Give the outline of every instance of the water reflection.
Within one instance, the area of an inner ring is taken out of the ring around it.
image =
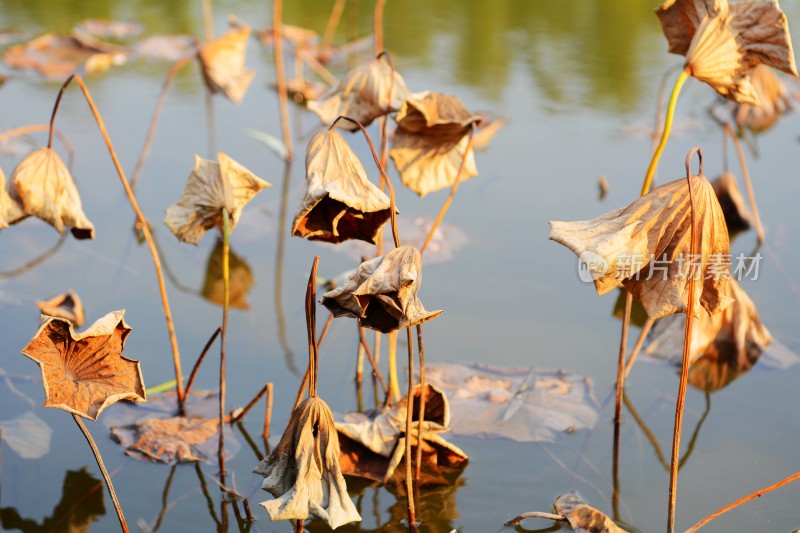
[[[231,308],[249,309],[249,303],[247,297],[254,282],[254,278],[251,268],[245,260],[230,250],[229,261],[229,277],[230,297],[229,304]],[[218,239],[207,261],[205,278],[201,294],[207,300],[221,306],[223,302],[224,282],[222,274],[223,244],[222,239]]]

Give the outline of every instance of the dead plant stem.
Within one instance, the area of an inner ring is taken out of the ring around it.
[[[223,287],[223,312],[220,342],[220,364],[219,387],[219,443],[218,456],[220,472],[220,483],[225,486],[226,467],[225,469],[224,443],[225,406],[226,386],[226,344],[228,333],[228,322],[230,291],[230,278],[229,265],[231,225],[229,213],[223,207],[222,211],[223,227],[223,248],[222,265]]]
[[[405,473],[406,477],[405,481],[407,496],[407,506],[409,527],[414,528],[416,524],[412,470],[411,438],[413,421],[414,391],[414,366],[413,345],[411,328],[407,326],[406,331],[407,335],[408,357],[408,386],[406,415],[405,448]],[[418,441],[417,446],[421,447],[422,443]]]
[[[193,367],[188,379],[184,392],[185,396],[188,396],[190,392],[200,367],[210,349],[217,337],[222,331],[220,327],[218,327],[209,339],[203,349]]]
[[[614,419],[617,426],[621,421],[621,409],[625,378],[625,359],[629,329],[632,305],[633,297],[632,293],[626,290],[625,303],[625,309],[623,318],[618,361],[616,389],[615,402],[615,415]]]
[[[423,430],[426,402],[426,382],[425,369],[424,346],[422,334],[422,325],[417,323],[416,328],[420,367],[420,391],[421,389],[418,422],[418,433],[416,454],[415,463],[415,479],[419,485],[421,475]]]
[[[272,24],[274,60],[277,78],[277,87],[281,120],[281,127],[284,143],[286,150],[286,161],[292,161],[293,155],[291,133],[289,121],[288,98],[286,85],[283,53],[282,30],[282,0],[274,0],[273,7],[273,26]]]
[[[11,138],[37,132],[49,132],[51,126],[47,124],[35,124],[16,128],[0,133],[0,144]],[[73,146],[67,137],[57,128],[53,128],[54,133],[64,147],[68,154],[68,167],[71,168],[74,161],[74,150]],[[49,141],[48,148],[52,148],[52,137],[49,137]]]
[[[763,243],[765,239],[764,233],[757,205],[755,199],[754,193],[744,153],[738,138],[730,124],[726,123],[724,129],[733,142],[736,148],[740,164],[741,169],[747,192],[751,210],[752,211],[754,224],[756,228],[759,244]]]

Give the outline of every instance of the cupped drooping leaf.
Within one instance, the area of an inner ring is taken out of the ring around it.
[[[294,411],[277,447],[253,471],[265,477],[262,488],[271,493],[276,499],[261,503],[273,521],[282,520],[304,520],[312,514],[323,520],[333,529],[345,524],[362,520],[348,494],[346,484],[339,465],[339,445],[332,414],[326,403],[317,397],[310,397],[303,401]]]
[[[661,186],[633,202],[630,206],[612,211],[592,220],[572,222],[551,222],[550,239],[566,246],[579,256],[582,268],[586,268],[601,296],[621,284],[640,300],[650,317],[655,318],[686,310],[688,301],[688,278],[693,275],[697,281],[694,296],[710,315],[721,310],[730,302],[725,296],[725,285],[729,277],[730,257],[729,238],[723,214],[713,189],[707,179],[702,174],[690,177],[695,206],[694,216],[697,228],[696,256],[692,256],[690,248],[691,226],[691,208],[687,179],[676,180]]]
[[[232,231],[238,221],[244,206],[259,192],[270,185],[224,153],[218,152],[218,163],[195,156],[195,165],[189,176],[181,197],[177,203],[169,207],[166,212],[165,223],[181,241],[195,244],[199,243],[206,231],[216,227],[223,229],[222,209],[229,213]]]
[[[72,323],[65,319],[48,317],[21,353],[40,364],[46,399],[43,407],[55,407],[95,421],[104,408],[120,400],[145,401],[146,397],[139,362],[122,356],[125,340],[132,329],[124,323],[124,310],[112,312],[99,319],[84,332],[76,335]]]
[[[302,202],[294,218],[292,235],[310,239],[338,243],[351,239],[363,240],[374,244],[378,232],[390,217],[390,198],[370,182],[362,165],[345,140],[335,130],[318,132],[309,142],[306,155],[306,183]]]
[[[19,163],[11,175],[10,195],[22,208],[24,215],[37,217],[52,225],[59,233],[63,233],[65,227],[70,227],[73,235],[79,239],[94,239],[94,227],[83,212],[80,197],[71,174],[57,153],[50,148],[44,147],[32,152]]]
[[[245,260],[234,253],[229,251],[229,304],[230,308],[249,309],[248,294],[254,282],[254,278],[251,268]],[[223,241],[219,239],[208,259],[201,295],[207,300],[218,305],[224,305],[224,283],[222,266],[223,260]]]
[[[750,80],[753,68],[758,64],[764,64],[798,76],[786,16],[780,9],[777,0],[747,0],[729,4],[727,0],[668,0],[656,11],[669,44],[669,52],[686,56],[685,67],[692,76],[709,84],[724,97],[740,103],[758,104],[758,96]]]
[[[755,133],[761,133],[771,128],[781,116],[791,109],[793,105],[793,100],[787,88],[777,74],[763,64],[758,64],[751,74],[751,82],[759,101],[759,105],[753,105],[744,103],[737,106],[734,115],[736,124],[740,128],[746,128]]]
[[[51,428],[32,411],[26,411],[25,413],[9,420],[0,421],[0,433],[4,442],[23,459],[39,459],[49,452],[52,432]]]
[[[374,119],[398,110],[403,102],[410,94],[401,75],[392,69],[388,62],[380,59],[373,59],[350,70],[340,81],[338,85],[322,95],[319,100],[308,102],[308,109],[316,113],[324,124],[329,125],[339,116],[347,116],[358,121],[365,126],[369,125]],[[340,127],[354,131],[359,127],[349,122],[342,122]]]
[[[241,102],[254,76],[254,71],[245,67],[245,59],[247,43],[252,28],[242,25],[231,29],[226,33],[218,38],[205,43],[200,48],[198,56],[201,66],[204,79],[209,89],[213,93],[222,92],[228,99],[237,104]]]
[[[16,200],[9,194],[6,183],[6,177],[1,167],[0,170],[0,229],[4,229],[13,224],[23,219],[26,215],[23,213],[22,208]]]
[[[480,122],[480,116],[471,114],[456,96],[430,92],[405,101],[396,118],[398,125],[390,155],[400,175],[403,184],[421,196],[451,186],[454,182],[463,163],[461,181],[478,174],[474,159],[474,149],[468,149],[468,134],[472,125]]]
[[[578,494],[572,492],[558,498],[554,505],[556,511],[565,517],[567,521],[574,531],[580,533],[627,533],[627,531],[616,525],[612,519],[600,511],[588,505]]]
[[[735,176],[729,172],[725,172],[712,182],[712,186],[720,204],[729,233],[732,234],[749,229],[751,226],[752,217],[750,211],[745,202],[737,183]]]
[[[84,308],[81,300],[75,292],[70,289],[67,293],[64,293],[45,301],[37,301],[37,306],[44,315],[66,319],[79,327],[82,326],[85,320]]]
[[[362,263],[343,285],[323,295],[321,303],[337,317],[344,316],[358,319],[361,325],[385,333],[422,323],[437,317],[442,311],[427,312],[418,297],[422,274],[422,264],[421,255],[418,249],[410,246],[402,246],[385,254]]]

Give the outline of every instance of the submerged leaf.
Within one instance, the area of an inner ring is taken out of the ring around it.
[[[38,459],[46,455],[49,451],[52,432],[51,428],[32,411],[28,411],[10,420],[0,421],[0,433],[3,442],[7,444],[23,459]]]
[[[42,314],[54,317],[63,318],[71,322],[79,327],[83,325],[85,318],[84,310],[82,302],[76,293],[70,289],[67,293],[60,294],[51,299],[44,301],[37,301],[36,303]]]
[[[81,239],[94,239],[94,227],[84,213],[78,191],[70,172],[56,152],[50,148],[44,147],[32,152],[19,163],[11,175],[10,193],[12,198],[21,205],[24,215],[35,216],[52,225],[59,233],[63,233],[65,227],[69,227],[74,237]]]
[[[40,364],[46,399],[43,407],[55,407],[95,421],[104,408],[120,400],[145,401],[145,392],[139,363],[121,355],[127,337],[132,329],[124,323],[124,310],[112,312],[99,319],[82,333],[76,335],[72,323],[65,319],[48,317],[21,353]]]
[[[231,29],[220,37],[203,44],[200,48],[198,56],[201,64],[203,76],[209,89],[213,93],[222,92],[228,99],[237,104],[241,102],[254,76],[254,71],[245,67],[245,58],[247,42],[252,29],[246,26]]]
[[[778,76],[769,68],[759,63],[752,72],[751,79],[753,88],[758,97],[759,105],[739,104],[734,113],[736,123],[739,128],[744,127],[756,133],[764,132],[773,126],[780,117],[792,108],[792,99],[787,88]]]
[[[651,319],[686,310],[688,299],[688,278],[693,275],[697,280],[694,297],[710,315],[724,309],[729,300],[724,297],[725,285],[729,277],[730,257],[729,238],[723,214],[713,189],[704,175],[691,176],[697,229],[696,257],[692,257],[690,249],[691,217],[689,186],[684,178],[661,186],[633,202],[630,206],[612,211],[592,220],[572,222],[551,222],[550,239],[566,246],[579,256],[582,268],[587,268],[599,294],[604,294],[622,284],[640,300]]]
[[[581,533],[628,533],[618,526],[606,515],[600,511],[588,505],[576,493],[572,492],[558,498],[554,505],[557,512],[565,517],[567,521],[574,531]]]
[[[218,163],[195,156],[195,165],[189,176],[181,197],[177,203],[169,207],[166,211],[165,223],[181,241],[195,244],[199,243],[206,231],[216,227],[223,229],[222,210],[226,209],[230,216],[231,231],[235,228],[244,207],[258,192],[271,185],[256,176],[243,166],[222,152],[218,152]]]
[[[759,99],[750,79],[753,68],[759,64],[764,64],[798,76],[786,16],[780,9],[777,0],[748,0],[729,4],[727,0],[668,0],[656,11],[668,42],[670,52],[686,56],[685,67],[692,76],[709,84],[723,96],[740,103],[759,104]]]
[[[403,102],[410,94],[403,79],[385,60],[373,59],[350,70],[340,81],[337,87],[333,88],[321,96],[319,100],[310,101],[307,108],[316,113],[324,124],[329,125],[339,116],[347,116],[356,120],[366,127],[376,118],[397,111]],[[352,123],[342,121],[341,127],[354,132],[358,127]]]
[[[346,484],[339,466],[339,445],[332,414],[326,403],[317,397],[310,397],[303,401],[294,411],[279,443],[272,453],[257,466],[254,472],[265,477],[262,488],[271,493],[276,499],[260,503],[268,512],[272,520],[304,520],[312,514],[323,520],[333,529],[345,524],[362,520],[348,494]]]
[[[310,239],[338,243],[351,239],[363,240],[375,244],[377,234],[390,217],[390,198],[369,181],[362,165],[345,140],[336,131],[327,130],[315,134],[309,142],[306,155],[306,183],[302,202],[294,218],[292,235]]]
[[[427,312],[417,296],[420,287],[422,275],[422,260],[419,250],[410,246],[402,246],[385,254],[362,263],[343,285],[323,295],[321,303],[337,317],[344,316],[358,319],[361,325],[385,333],[422,323],[437,317],[442,311]]]

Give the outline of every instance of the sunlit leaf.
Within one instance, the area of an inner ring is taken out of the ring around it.
[[[94,227],[84,213],[78,191],[70,172],[56,152],[50,148],[44,147],[32,152],[19,163],[11,175],[9,187],[11,196],[22,208],[24,215],[36,216],[53,226],[59,233],[63,233],[65,227],[70,227],[73,235],[79,239],[94,239]]]
[[[608,516],[584,502],[576,493],[572,492],[558,498],[554,505],[557,512],[565,517],[567,521],[574,531],[581,533],[627,533],[626,531],[615,524]]]
[[[506,438],[522,442],[552,442],[565,433],[575,430],[594,427],[598,417],[598,407],[590,380],[581,374],[559,370],[535,369],[520,369],[483,365],[445,364],[426,364],[426,379],[447,393],[450,400],[451,420],[450,429],[454,434],[485,438]]]
[[[61,80],[74,73],[94,57],[94,62],[105,62],[111,65],[118,65],[124,63],[126,59],[126,52],[122,49],[96,40],[87,35],[63,35],[48,33],[23,44],[12,46],[3,52],[3,61],[12,68],[37,70],[48,79]],[[92,68],[87,68],[87,72],[92,72]]]
[[[82,326],[85,320],[84,308],[81,300],[75,292],[70,289],[67,293],[64,293],[45,301],[37,301],[37,306],[44,315],[66,319],[79,327]]]
[[[417,295],[420,287],[422,275],[422,260],[418,249],[410,246],[404,246],[392,250],[383,256],[377,257],[362,263],[351,277],[341,286],[323,295],[321,303],[337,317],[344,316],[358,319],[362,326],[386,333],[425,322],[439,316],[442,311],[426,311]]]
[[[256,176],[250,171],[224,153],[218,152],[218,163],[195,156],[195,165],[189,176],[180,200],[168,208],[166,212],[165,223],[181,241],[195,244],[199,243],[206,231],[215,227],[223,229],[222,213],[223,208],[229,213],[231,221],[231,229],[235,228],[244,207],[258,192],[271,185]]]
[[[696,245],[697,257],[690,257],[691,214],[689,187],[685,179],[673,181],[657,188],[633,202],[630,206],[612,211],[592,220],[573,222],[551,222],[550,239],[560,243],[572,250],[588,268],[598,293],[602,295],[622,284],[639,299],[652,318],[685,311],[688,300],[688,276],[693,275],[701,282],[696,283],[694,296],[709,314],[722,310],[729,300],[724,297],[725,285],[729,276],[730,251],[729,238],[723,214],[710,182],[702,174],[691,177],[698,241]]]
[[[762,64],[758,64],[754,69],[751,75],[751,80],[753,88],[758,97],[759,105],[744,104],[738,104],[734,113],[736,123],[739,128],[744,127],[756,133],[764,132],[773,126],[778,119],[792,108],[792,98],[782,80],[769,68]]]
[[[245,67],[245,58],[247,42],[251,33],[251,29],[245,25],[237,28],[233,28],[217,39],[204,43],[200,48],[198,57],[200,61],[204,78],[209,89],[213,93],[222,92],[228,99],[237,104],[241,102],[254,76],[254,71]]]
[[[390,198],[370,182],[362,165],[345,140],[334,129],[316,133],[309,142],[306,155],[306,184],[300,207],[295,215],[292,230],[292,236],[337,243],[350,239],[356,239],[374,243],[378,232],[390,217]]]
[[[38,459],[49,453],[52,432],[51,428],[32,411],[26,411],[25,413],[9,420],[0,421],[0,434],[2,441],[7,444],[23,459]]]
[[[95,421],[104,408],[120,400],[145,401],[145,392],[139,362],[122,356],[125,340],[132,329],[123,322],[124,311],[114,311],[99,319],[82,333],[76,335],[72,323],[65,319],[48,317],[22,352],[40,365],[46,399],[43,407],[55,407]]]
[[[339,446],[332,413],[325,402],[317,397],[310,397],[303,401],[293,412],[279,443],[272,453],[255,468],[254,472],[265,477],[262,487],[276,498],[261,503],[273,521],[282,520],[304,520],[312,515],[322,519],[333,529],[347,523],[361,521],[360,516],[348,494],[346,484],[339,466]]]
[[[668,42],[670,52],[686,56],[685,67],[692,76],[709,84],[724,97],[741,103],[758,104],[759,99],[750,79],[753,68],[758,64],[765,64],[798,77],[786,16],[780,9],[777,1],[749,0],[729,4],[727,0],[668,0],[656,11]]]

